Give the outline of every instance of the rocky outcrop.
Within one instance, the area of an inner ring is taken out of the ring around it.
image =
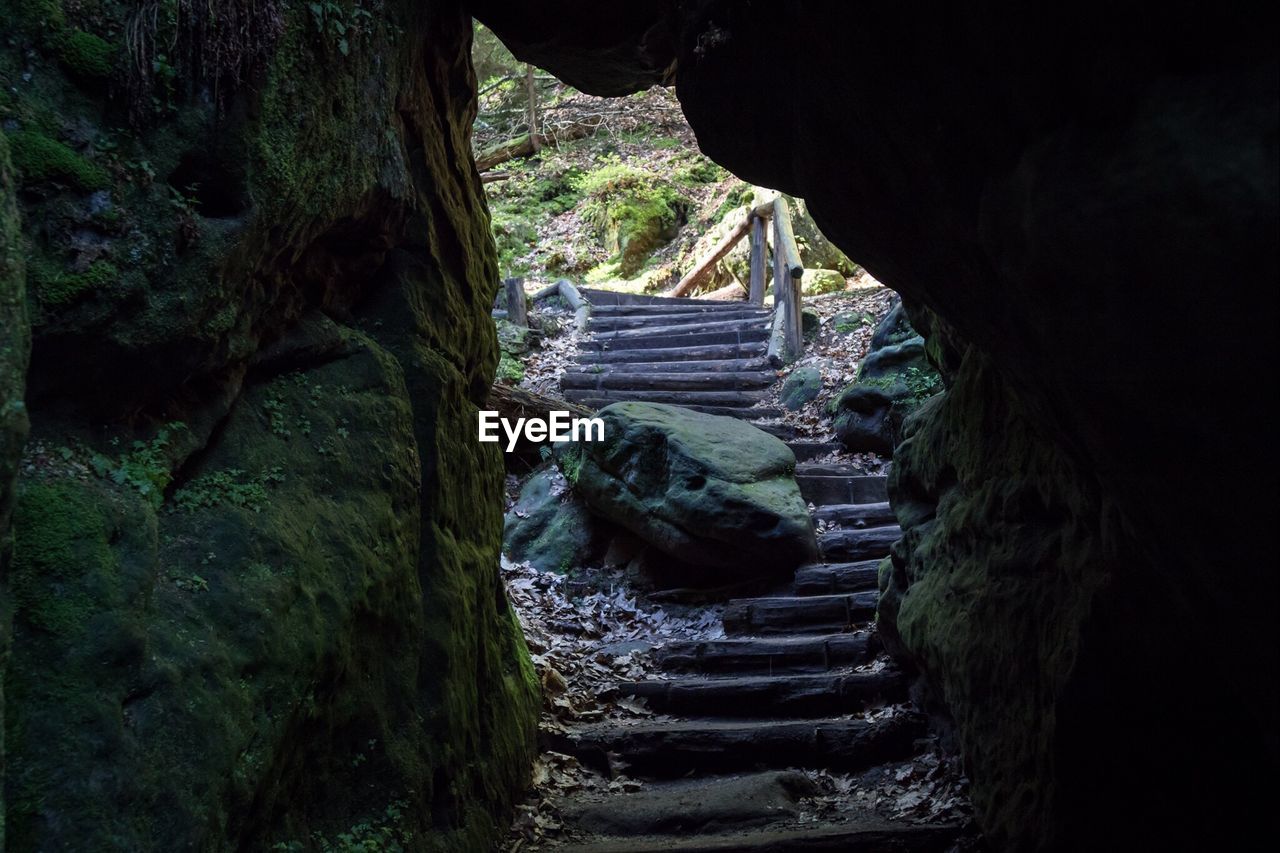
[[[738,580],[787,573],[816,554],[816,543],[811,522],[794,477],[795,458],[785,443],[739,419],[704,414],[676,406],[641,403],[615,403],[598,412],[605,425],[605,441],[583,442],[561,463],[592,512],[622,526],[669,556],[694,568],[703,576],[692,580]]]
[[[903,421],[924,401],[942,389],[942,379],[926,356],[925,341],[912,327],[904,304],[899,300],[879,323],[871,339],[867,355],[859,365],[856,379],[835,399],[835,430],[839,439],[850,451],[891,454],[901,435]]]
[[[18,487],[12,572],[13,645],[6,685],[8,849],[14,850],[266,849],[387,838],[409,850],[488,850],[532,756],[538,687],[498,576],[502,466],[496,448],[475,442],[476,413],[493,378],[498,352],[489,312],[498,276],[480,182],[467,156],[474,105],[469,17],[451,3],[386,3],[366,18],[349,6],[271,2],[147,17],[124,40],[126,6],[21,3],[0,63],[5,123],[17,167],[35,332],[27,386],[33,430]],[[8,170],[0,167],[6,206],[0,209],[0,322],[14,322]],[[17,422],[5,414],[0,473],[7,473]],[[0,360],[6,406],[15,388],[11,349]],[[75,44],[121,60],[87,66]],[[155,72],[144,79],[115,77],[115,68]],[[117,133],[132,112],[138,129]]]
[[[587,58],[647,51],[629,70],[637,86],[674,60],[678,93],[704,152],[748,181],[802,196],[825,234],[876,277],[945,321],[949,347],[930,329],[926,346],[957,386],[923,409],[897,494],[903,506],[938,506],[934,533],[908,536],[900,553],[904,655],[920,662],[956,721],[984,829],[997,846],[1022,849],[1224,846],[1257,831],[1268,810],[1250,790],[1220,780],[1275,774],[1280,763],[1280,638],[1271,608],[1279,592],[1269,535],[1272,496],[1259,472],[1276,470],[1276,445],[1265,429],[1276,386],[1241,366],[1268,363],[1267,339],[1247,332],[1273,313],[1277,263],[1277,60],[1274,42],[1239,9],[1199,4],[1122,8],[1096,3],[1047,10],[991,1],[925,16],[894,5],[808,4],[770,9],[719,0],[687,4],[660,26],[661,4],[609,41],[592,39],[590,14],[568,27],[550,0],[535,7],[548,23],[510,36],[517,53],[588,78]],[[1002,677],[1006,662],[1042,687],[1034,701]],[[1006,516],[1036,526],[1046,544],[1032,548],[1006,526]],[[770,126],[787,132],[760,132],[760,104],[770,105]],[[609,66],[600,84],[617,86],[627,75]],[[984,484],[971,475],[979,460],[991,462]],[[505,37],[499,9],[480,7]],[[935,557],[941,574],[927,581],[922,566]],[[1011,745],[991,758],[980,753],[997,741]],[[1204,405],[1201,388],[1232,406]],[[973,588],[980,572],[992,572],[990,587]],[[1187,642],[1187,625],[1212,642]],[[760,74],[765,57],[788,57]],[[1169,768],[1172,741],[1183,766]],[[941,579],[955,569],[958,593]]]

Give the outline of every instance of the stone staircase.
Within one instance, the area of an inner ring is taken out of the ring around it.
[[[880,652],[873,628],[879,564],[900,532],[887,501],[884,477],[861,476],[852,466],[808,462],[833,446],[792,441],[801,495],[815,506],[814,518],[835,526],[818,536],[823,561],[799,568],[792,582],[760,597],[732,599],[723,606],[723,639],[669,642],[652,650],[661,676],[617,685],[617,695],[642,698],[660,719],[586,724],[547,737],[547,748],[572,755],[602,771],[644,781],[642,789],[561,806],[569,827],[588,839],[559,849],[588,853],[664,851],[942,851],[963,835],[960,826],[890,823],[872,814],[851,810],[833,818],[799,821],[799,801],[814,785],[797,767],[854,773],[912,757],[926,731],[924,719],[910,711],[867,718],[864,709],[907,700],[907,680],[890,665],[869,666]],[[642,398],[750,419],[772,416],[757,406],[774,377],[763,355],[768,316],[729,304],[609,295],[617,301],[594,309],[592,346],[581,358],[591,369],[566,375],[565,395],[589,406]]]

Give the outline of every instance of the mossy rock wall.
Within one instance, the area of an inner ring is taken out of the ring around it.
[[[8,584],[12,551],[11,521],[18,464],[28,425],[24,401],[24,390],[30,337],[25,298],[24,266],[20,251],[20,234],[15,197],[14,177],[5,133],[0,129],[0,725],[4,721],[5,699],[3,677],[9,655],[10,610]],[[0,789],[0,850],[5,849],[5,798]],[[0,726],[0,780],[5,769],[5,741],[3,728]]]
[[[468,151],[474,104],[469,18],[451,3],[342,3],[318,16],[305,2],[257,3],[268,50],[243,66],[241,86],[173,60],[174,81],[157,87],[134,131],[127,79],[101,80],[92,64],[70,63],[52,34],[78,29],[123,52],[123,9],[54,5],[59,19],[30,15],[0,52],[5,127],[32,140],[16,173],[35,327],[27,394],[34,428],[17,494],[5,792],[9,850],[315,849],[343,834],[417,851],[489,850],[532,760],[538,688],[498,574],[502,467],[497,449],[474,442],[476,415],[498,362],[489,309],[499,279],[486,206]],[[0,308],[8,310],[15,280],[5,263]],[[345,38],[322,15],[341,16]]]

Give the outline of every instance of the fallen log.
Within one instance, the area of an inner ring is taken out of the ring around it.
[[[700,298],[713,300],[728,301],[739,301],[746,300],[748,295],[746,290],[741,283],[735,280],[727,285],[714,291],[708,293],[702,294]]]
[[[582,138],[595,132],[599,126],[597,122],[581,122],[567,125],[545,133],[537,134],[535,139],[527,133],[489,148],[475,156],[478,171],[484,172],[512,159],[530,156],[543,147],[555,147],[562,142]]]
[[[486,403],[488,409],[496,411],[504,418],[514,423],[519,418],[536,417],[546,419],[552,411],[566,411],[576,417],[594,417],[594,411],[589,408],[570,402],[562,398],[541,394],[496,382],[491,388]]]

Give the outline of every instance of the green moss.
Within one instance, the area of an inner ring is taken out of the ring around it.
[[[642,269],[645,261],[653,251],[671,239],[688,209],[688,202],[673,185],[654,175],[614,161],[582,177],[578,185],[588,198],[581,212],[615,255],[620,275],[629,278]]]
[[[65,182],[85,192],[105,188],[109,182],[109,176],[103,168],[89,161],[65,145],[37,131],[24,130],[11,135],[10,140],[13,162],[21,172],[25,185],[48,181]]]
[[[523,363],[503,351],[500,358],[497,374],[498,379],[510,384],[519,383],[525,377],[525,369]]]
[[[87,270],[77,273],[67,273],[56,269],[47,263],[34,263],[31,268],[31,287],[42,305],[48,308],[62,307],[72,303],[88,293],[106,288],[120,280],[120,271],[108,261],[96,261]]]
[[[51,633],[66,633],[80,630],[94,607],[94,591],[115,584],[115,562],[110,549],[108,528],[99,504],[82,483],[39,484],[26,485],[20,492],[14,519],[15,543],[12,587],[18,618],[27,624]]]
[[[117,56],[117,48],[98,36],[82,30],[74,30],[60,34],[56,39],[56,45],[60,61],[75,76],[90,79],[104,79],[112,76]]]

